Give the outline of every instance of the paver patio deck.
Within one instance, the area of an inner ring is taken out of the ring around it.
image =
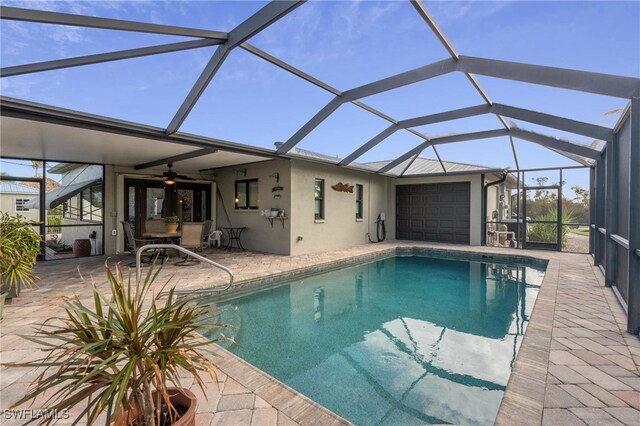
[[[496,424],[589,424],[640,424],[640,340],[626,332],[624,311],[612,291],[604,287],[601,272],[592,266],[590,256],[562,253],[404,242],[386,242],[379,244],[369,244],[336,251],[288,257],[248,252],[225,252],[215,249],[206,251],[208,257],[229,267],[236,276],[235,289],[241,291],[267,284],[273,276],[286,277],[299,272],[312,272],[328,265],[350,262],[406,247],[421,247],[535,257],[549,260],[549,266],[498,414]],[[191,388],[199,397],[197,424],[236,425],[342,424],[347,422],[226,351],[220,349],[216,361],[220,369],[217,383],[207,383],[206,398],[189,377],[185,377],[184,385]],[[25,292],[10,305],[5,306],[5,318],[0,324],[0,362],[34,359],[38,354],[34,344],[19,337],[18,333],[32,333],[31,327],[60,314],[63,297],[76,293],[82,300],[89,295],[89,285],[79,280],[78,269],[86,279],[93,276],[99,286],[104,284],[104,256],[42,263],[38,264],[39,289]],[[197,288],[223,284],[226,275],[203,264],[187,268],[179,268],[169,264],[161,271],[161,279],[174,275],[171,282],[179,288]],[[4,409],[23,395],[36,372],[4,367],[0,371],[0,409]],[[131,262],[131,256],[113,256],[110,261]],[[17,423],[3,416],[1,422],[5,424]],[[70,420],[61,420],[56,424],[69,424]]]

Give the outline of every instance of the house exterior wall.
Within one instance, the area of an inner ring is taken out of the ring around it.
[[[283,255],[296,255],[343,248],[368,242],[367,233],[376,240],[376,218],[381,211],[386,214],[387,241],[395,239],[395,186],[400,185],[426,183],[471,182],[470,245],[481,245],[481,202],[482,190],[481,175],[451,176],[397,179],[326,164],[295,159],[291,160],[279,159],[224,168],[216,170],[216,182],[227,213],[217,198],[215,186],[212,191],[213,205],[212,214],[215,228],[243,226],[247,228],[242,235],[242,242],[246,249]],[[123,251],[124,243],[120,222],[124,217],[124,181],[126,177],[146,178],[132,169],[123,167],[105,166],[105,254]],[[258,210],[235,210],[235,180],[259,179],[259,191]],[[325,180],[325,219],[317,222],[314,217],[314,181],[317,177]],[[340,182],[351,185],[363,184],[363,218],[358,221],[355,216],[356,208],[355,193],[334,191],[331,186]],[[261,215],[261,210],[275,208],[286,210],[288,219],[284,221],[284,227],[278,219],[274,220],[273,228],[267,219]],[[274,199],[272,189],[276,186],[282,186],[281,199]],[[156,174],[155,170],[145,170],[145,175]],[[111,236],[111,229],[117,230],[117,236]],[[279,173],[279,184],[276,180],[275,173]],[[487,180],[495,180],[493,175]]]
[[[291,254],[295,255],[347,247],[368,242],[366,233],[371,233],[374,240],[376,231],[374,222],[380,212],[387,212],[388,207],[386,195],[389,179],[372,173],[368,173],[336,166],[299,160],[291,160],[292,187],[291,192],[292,201],[291,212]],[[324,194],[325,219],[317,222],[314,216],[314,183],[316,178],[325,180]],[[363,184],[363,219],[356,220],[355,184]],[[340,182],[354,186],[354,193],[335,191],[330,187]],[[393,234],[386,232],[392,240]],[[299,242],[298,237],[303,237]]]
[[[417,184],[452,183],[453,182],[470,182],[470,194],[471,198],[470,203],[470,245],[474,246],[481,245],[482,227],[481,220],[482,216],[481,211],[482,183],[480,174],[476,175],[445,176],[435,177],[410,178],[394,179],[389,179],[387,198],[389,205],[387,219],[387,234],[391,239],[395,238],[395,223],[396,219],[395,208],[395,204],[396,186],[402,185]]]
[[[291,165],[289,161],[279,159],[224,168],[217,170],[216,180],[224,205],[218,203],[216,215],[217,219],[217,227],[247,227],[243,232],[241,242],[246,249],[283,255],[291,255],[291,230],[296,217],[291,208],[292,192],[292,180]],[[235,209],[235,181],[248,179],[258,179],[258,209],[252,210],[245,210]],[[289,219],[284,221],[284,226],[280,220],[275,219],[272,226],[268,219],[261,215],[261,211],[273,208],[284,209]],[[278,192],[281,198],[275,200],[272,188],[280,185],[284,189]],[[276,179],[275,173],[279,173],[279,183]],[[229,218],[225,215],[225,207]]]

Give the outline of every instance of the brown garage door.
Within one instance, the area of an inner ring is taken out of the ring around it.
[[[456,183],[401,185],[396,186],[396,239],[403,240],[425,241],[470,244],[470,183],[466,182]]]

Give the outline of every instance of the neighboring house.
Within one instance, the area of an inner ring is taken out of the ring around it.
[[[93,254],[102,254],[103,224],[103,167],[99,165],[91,165],[72,163],[60,163],[46,170],[48,175],[54,176],[59,175],[59,188],[47,191],[45,195],[47,214],[47,225],[52,225],[49,220],[53,216],[61,215],[60,228],[54,226],[56,233],[60,234],[59,241],[71,247],[76,239],[87,239],[91,240]],[[29,208],[40,209],[40,197],[33,197],[24,205]],[[48,226],[47,233],[53,228]]]
[[[39,190],[21,183],[4,181],[0,183],[0,211],[6,213],[13,215],[19,214],[25,217],[29,220],[36,221],[40,221],[40,213],[38,208],[29,208],[28,201],[39,195]]]

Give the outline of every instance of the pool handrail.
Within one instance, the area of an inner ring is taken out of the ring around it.
[[[142,274],[142,259],[141,257],[143,252],[154,249],[174,249],[196,259],[209,264],[217,268],[221,269],[229,274],[230,279],[227,285],[223,287],[216,287],[187,290],[174,290],[174,294],[201,294],[224,291],[228,289],[233,285],[234,279],[234,274],[230,269],[201,255],[175,244],[168,244],[148,244],[141,247],[136,251],[136,276],[137,282],[140,282]],[[158,297],[166,296],[170,292],[166,291],[159,294]]]

